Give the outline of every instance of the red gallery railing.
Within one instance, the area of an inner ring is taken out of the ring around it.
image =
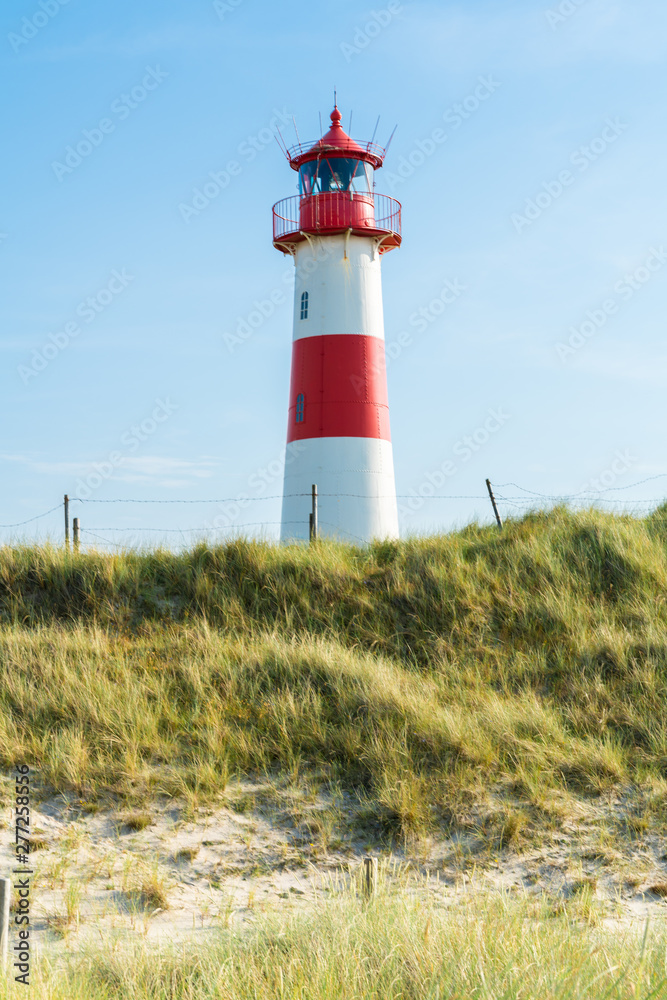
[[[355,235],[379,236],[382,240],[381,251],[400,245],[401,239],[401,206],[399,202],[387,195],[372,193],[338,192],[325,192],[307,196],[297,195],[281,200],[273,206],[273,240],[276,245],[288,246],[305,238],[302,234],[331,234],[351,231]]]

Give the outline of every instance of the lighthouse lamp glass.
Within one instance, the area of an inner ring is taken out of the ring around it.
[[[330,192],[349,192],[368,194],[372,191],[373,182],[371,165],[359,159],[336,157],[327,157],[306,162],[299,170],[299,190],[301,195],[307,196]]]

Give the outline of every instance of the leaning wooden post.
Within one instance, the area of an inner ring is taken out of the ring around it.
[[[366,857],[364,860],[364,896],[367,900],[372,898],[377,893],[378,879],[378,859],[373,857]]]
[[[494,494],[493,493],[491,483],[487,477],[486,482],[488,491],[497,523],[499,529],[502,529],[502,522],[497,506]]]
[[[69,497],[66,493],[64,496],[64,507],[65,529],[65,546],[68,551],[69,549],[70,534],[69,529],[70,522],[69,519]]]
[[[10,879],[0,879],[0,971],[5,971],[8,959],[10,906],[12,883]]]
[[[79,518],[73,518],[73,543],[74,551],[78,552],[80,547],[80,527]]]

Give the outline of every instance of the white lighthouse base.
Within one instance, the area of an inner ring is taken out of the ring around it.
[[[377,539],[398,539],[398,521],[392,447],[391,442],[382,439],[345,437],[341,438],[312,438],[294,441],[288,446],[285,469],[281,535],[282,543],[308,540],[312,484],[318,486],[318,525],[320,537],[330,537],[356,544],[367,543]]]

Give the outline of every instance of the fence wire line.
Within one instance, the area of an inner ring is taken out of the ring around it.
[[[207,533],[220,531],[233,530],[239,528],[255,526],[270,526],[284,524],[303,524],[305,520],[275,521],[264,521],[254,522],[243,522],[239,524],[231,524],[218,527],[211,527],[201,526],[182,528],[168,528],[145,526],[135,526],[117,527],[107,526],[88,529],[81,528],[80,530],[99,531],[115,531],[130,532],[151,531],[168,533],[195,532]],[[496,500],[502,503],[506,503],[516,508],[521,509],[528,507],[532,504],[532,500],[520,501],[513,500],[497,495]],[[611,501],[605,501],[609,503],[644,504],[654,504],[656,500],[630,501]],[[321,524],[332,525],[320,520]]]
[[[248,500],[248,497],[231,497],[216,499],[141,499],[126,498],[106,499],[95,499],[72,497],[69,502],[94,503],[138,503],[145,504],[149,503],[158,504],[192,504],[203,503],[201,504],[236,502]],[[273,495],[275,496],[260,497],[254,498],[253,502],[260,500],[270,500],[283,499],[282,495]],[[311,493],[293,494],[285,495],[290,497],[305,496],[311,496]]]
[[[312,492],[307,493],[287,494],[249,498],[249,496],[214,499],[135,499],[131,498],[97,499],[70,498],[70,503],[76,502],[89,503],[126,503],[157,504],[196,504],[252,502],[253,503],[266,500],[280,500],[288,498],[312,497]],[[318,492],[318,497],[345,497],[371,499],[384,499],[396,496],[396,499],[413,499],[416,494],[402,495],[379,495],[340,493],[328,493]],[[475,499],[482,500],[487,499],[486,495],[437,495],[426,499]]]
[[[81,534],[88,534],[108,544],[118,548],[122,547],[122,543],[118,543],[104,538],[95,532],[100,531],[162,531],[172,533],[207,531],[221,531],[227,529],[201,529],[197,528],[177,529],[145,528],[98,528],[94,529],[80,528]],[[303,525],[304,521],[291,521],[287,522],[245,522],[240,525],[227,526],[231,530],[244,527],[261,525],[262,526],[269,525],[296,524]],[[365,545],[365,540],[358,536],[329,522],[321,521],[319,523],[338,530],[342,530],[346,536],[353,538]]]
[[[70,502],[97,503],[185,504],[234,503],[254,503],[265,500],[280,500],[290,498],[310,498],[312,493],[305,493],[278,495],[267,497],[250,497],[246,496],[213,500],[180,500],[144,500],[119,498],[106,500],[70,498]],[[614,503],[618,500],[600,498],[600,495],[607,492],[628,490],[649,480],[643,480],[638,483],[623,487],[613,487],[597,491],[584,491],[574,494],[548,495],[528,490],[515,484],[493,485],[495,490],[502,489],[504,485],[510,485],[529,493],[530,497],[520,496],[506,497],[498,493],[496,497],[506,502],[519,502],[528,503],[535,499],[542,499],[552,501],[584,500],[588,499],[603,503]],[[488,495],[445,495],[435,494],[428,496],[423,496],[416,492],[409,494],[372,494],[328,493],[318,492],[318,497],[337,498],[384,499],[410,500],[414,499],[427,500],[488,500]],[[619,501],[625,503],[655,503],[659,498],[636,500],[631,499]],[[658,476],[649,479],[662,478]]]
[[[521,504],[525,506],[536,503],[539,500],[570,500],[577,503],[662,503],[660,497],[647,498],[643,500],[634,500],[628,497],[625,498],[621,497],[601,497],[596,494],[582,496],[578,493],[571,496],[554,497],[544,496],[518,497],[506,497],[501,493],[495,493],[496,500],[501,500],[505,503],[512,503]],[[435,497],[436,501],[440,497]]]
[[[319,520],[319,524],[334,528],[338,531],[342,531],[345,535],[351,538],[355,539],[363,544],[367,544],[365,539],[363,539],[355,534],[350,532],[346,529],[341,529],[340,526],[331,524],[330,522]]]
[[[197,527],[187,528],[179,528],[175,529],[171,528],[151,527],[108,527],[80,528],[81,531],[122,531],[126,532],[155,531],[168,533],[195,532],[211,532],[228,530],[234,530],[238,528],[253,526],[261,526],[287,524],[303,524],[304,520],[280,522],[282,521],[276,521],[244,522],[240,524],[234,524],[216,528]]]
[[[118,543],[108,539],[106,539],[96,534],[88,529],[80,529],[81,534],[86,533],[108,545],[112,546],[118,549],[123,547],[121,543]]]
[[[627,486],[609,487],[598,491],[586,490],[573,494],[550,495],[531,490],[513,482],[493,485],[497,491],[511,486],[530,496],[507,496],[497,493],[498,501],[517,507],[528,506],[537,499],[559,502],[578,500],[612,504],[641,505],[658,503],[659,498],[643,499],[607,499],[600,495],[605,493],[626,491],[648,482],[667,477],[666,473],[648,477]],[[255,498],[243,497],[212,499],[141,499],[129,498],[97,499],[69,498],[69,502],[92,503],[190,504],[212,504],[247,502],[253,503],[263,500],[281,500],[286,498],[311,497],[311,493],[298,493]],[[415,492],[395,495],[397,500],[487,500],[485,495],[440,495],[422,496]],[[0,524],[0,529],[16,528],[34,522],[62,509],[63,504],[59,503],[47,511],[22,521],[9,524]],[[366,499],[391,499],[393,495],[318,493],[319,497],[340,497]],[[222,529],[191,528],[183,529],[127,529],[106,528],[98,530],[159,530],[176,532],[218,530]],[[254,526],[261,524],[277,524],[282,522],[247,522],[233,527]]]
[[[62,502],[50,509],[50,510],[31,518],[12,524],[4,524],[0,525],[1,529],[11,528],[21,526],[25,524],[33,522],[47,516],[57,510],[62,510],[63,506]]]
[[[576,494],[548,495],[533,491],[513,482],[501,484],[492,484],[497,489],[501,489],[511,487],[544,499],[552,500],[567,499],[574,499],[578,497],[587,495],[596,496],[600,494],[615,491],[620,491],[632,489],[647,482],[667,477],[667,473],[654,475],[628,485],[616,487],[606,487],[598,491],[592,490],[583,490]]]
[[[647,499],[610,499],[595,497],[582,497],[577,501],[580,503],[620,504],[631,505],[643,505],[660,503],[659,498]],[[501,494],[495,494],[498,501],[524,507],[534,505],[538,497],[523,498],[515,497],[506,497]],[[545,497],[542,499],[551,500],[577,500],[576,496],[570,497]]]

